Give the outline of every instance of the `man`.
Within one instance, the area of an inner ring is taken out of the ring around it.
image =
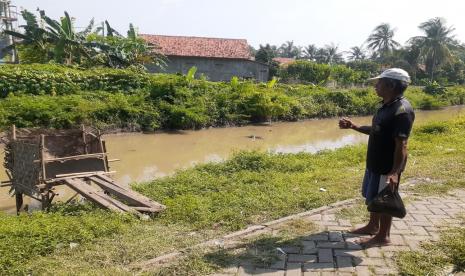
[[[375,89],[378,96],[382,98],[382,105],[377,111],[373,118],[371,126],[361,126],[357,125],[345,117],[339,121],[339,127],[343,129],[353,129],[359,132],[369,135],[365,175],[363,180],[362,191],[362,195],[365,197],[367,205],[381,191],[388,185],[393,190],[397,188],[399,184],[401,174],[405,168],[407,157],[407,142],[413,123],[415,117],[413,109],[410,104],[403,96],[410,80],[408,73],[401,69],[393,68],[385,71],[376,77],[369,80],[376,81]],[[392,217],[386,214],[380,213],[370,213],[370,219],[367,225],[358,229],[352,231],[351,233],[375,235],[371,238],[363,239],[359,242],[365,246],[373,246],[386,245],[390,244],[390,230],[392,221]]]

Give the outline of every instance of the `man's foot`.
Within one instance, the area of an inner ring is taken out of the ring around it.
[[[378,233],[379,229],[380,228],[369,226],[371,225],[366,225],[366,226],[356,229],[349,231],[348,233],[354,234],[367,235],[375,235]]]
[[[363,238],[356,242],[360,245],[365,248],[380,246],[386,246],[391,244],[390,239],[386,237],[381,237],[377,235],[371,238]]]

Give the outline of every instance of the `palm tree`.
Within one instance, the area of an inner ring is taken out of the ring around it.
[[[279,53],[281,57],[292,58],[299,58],[301,54],[301,50],[299,47],[295,46],[293,41],[286,41],[279,49]]]
[[[393,39],[395,29],[392,29],[388,23],[382,23],[375,28],[372,33],[367,40],[368,45],[367,46],[368,48],[378,52],[381,58],[383,58],[394,49],[400,46],[398,42]]]
[[[420,50],[420,55],[424,60],[426,67],[429,72],[431,81],[433,80],[435,70],[439,68],[444,64],[450,61],[452,57],[451,50],[457,46],[457,44],[452,33],[455,29],[452,27],[447,27],[444,19],[437,17],[420,24],[419,27],[425,34],[424,36],[420,36],[412,37],[408,42],[412,45],[416,45]]]
[[[309,59],[307,60],[315,61],[318,49],[314,44],[311,44],[304,48],[303,54],[304,58]]]
[[[338,52],[338,46],[333,43],[330,44],[325,46],[326,54],[327,54],[327,58],[326,60],[328,64],[339,63],[343,61],[342,53]]]
[[[348,51],[349,56],[348,57],[349,59],[354,61],[363,60],[366,58],[366,54],[365,51],[362,46],[358,47],[359,46],[355,46],[350,48],[350,51]]]

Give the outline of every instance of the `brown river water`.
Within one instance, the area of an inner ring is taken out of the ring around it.
[[[307,152],[312,153],[325,149],[334,149],[367,141],[367,136],[351,130],[342,130],[338,128],[338,118],[316,120],[309,120],[297,122],[281,122],[268,125],[250,125],[241,127],[215,128],[192,131],[163,132],[151,134],[142,134],[138,133],[109,135],[105,136],[110,159],[121,159],[121,161],[110,164],[112,170],[118,171],[113,177],[121,183],[126,185],[135,182],[146,181],[171,174],[177,170],[187,168],[199,163],[210,162],[218,162],[230,156],[234,151],[255,149],[283,153]],[[435,111],[417,111],[415,125],[421,124],[425,122],[455,118],[461,115],[465,115],[465,106],[457,106]],[[8,188],[0,188],[0,211],[14,212],[14,199],[8,195]],[[58,200],[63,200],[73,195],[72,191],[60,188]],[[362,124],[369,124],[371,116],[353,117],[354,122]],[[0,180],[7,180],[3,167],[0,171]],[[0,160],[3,161],[3,152],[0,147]]]

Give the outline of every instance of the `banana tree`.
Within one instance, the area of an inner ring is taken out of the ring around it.
[[[49,49],[47,39],[47,33],[44,29],[40,28],[38,23],[37,18],[34,14],[26,10],[22,10],[21,14],[26,24],[19,26],[24,29],[23,33],[10,30],[5,30],[3,34],[10,35],[14,38],[14,43],[6,47],[1,51],[8,52],[12,50],[17,46],[24,47],[30,47],[31,51],[36,56],[35,61],[47,60],[49,55]]]
[[[92,29],[94,24],[93,19],[90,23],[89,26],[85,28],[83,32],[75,32],[72,20],[67,12],[64,12],[65,16],[61,18],[60,22],[57,21],[45,15],[45,11],[39,10],[41,17],[47,24],[45,29],[47,33],[48,42],[54,45],[54,60],[59,63],[72,64],[76,58],[78,63],[80,63],[83,56],[90,59],[91,57],[89,51],[90,49],[86,48],[85,42],[86,36]]]

